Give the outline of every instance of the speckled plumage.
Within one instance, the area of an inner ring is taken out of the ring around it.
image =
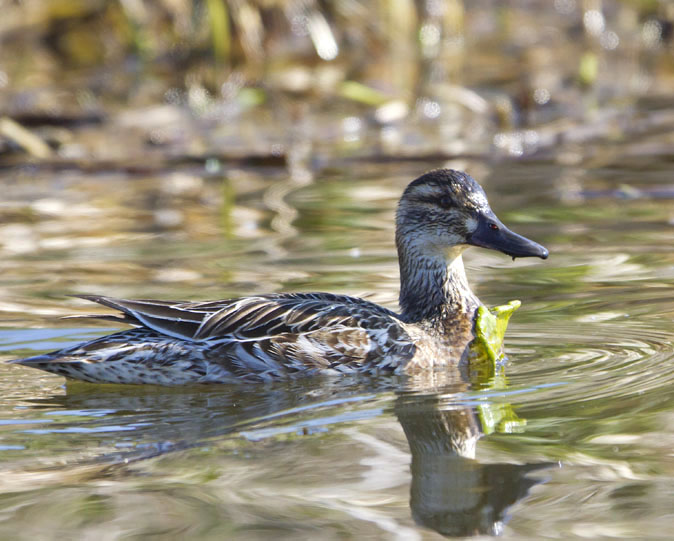
[[[104,316],[136,327],[66,349],[13,362],[89,382],[162,384],[167,385],[265,380],[299,375],[391,372],[399,374],[441,367],[462,362],[471,339],[475,312],[481,304],[468,285],[461,256],[468,243],[498,249],[515,256],[547,256],[547,250],[507,230],[492,213],[480,185],[463,172],[437,169],[418,178],[407,187],[399,204],[396,219],[396,237],[401,273],[400,314],[360,298],[324,293],[297,293],[264,295],[212,302],[181,302],[115,299],[101,296],[83,297],[120,311],[122,316]],[[505,249],[489,237],[502,236]]]

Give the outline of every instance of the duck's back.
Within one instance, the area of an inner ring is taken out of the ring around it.
[[[248,297],[223,301],[201,302],[136,301],[94,296],[84,297],[120,311],[124,316],[102,316],[135,325],[137,328],[102,337],[74,347],[16,362],[76,379],[94,382],[176,384],[270,379],[301,374],[397,371],[414,356],[416,347],[405,325],[394,312],[363,299],[326,293],[296,293]]]

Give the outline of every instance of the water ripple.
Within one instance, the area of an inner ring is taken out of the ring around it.
[[[570,401],[584,402],[609,398],[613,400],[643,394],[670,387],[674,380],[674,356],[673,335],[668,332],[643,325],[612,321],[588,325],[581,322],[568,321],[554,324],[554,336],[538,331],[519,328],[508,337],[508,350],[510,358],[508,377],[512,389],[527,388],[536,391],[522,401],[543,401],[548,408]],[[551,383],[567,383],[554,389],[546,388]],[[529,344],[542,344],[532,349]]]

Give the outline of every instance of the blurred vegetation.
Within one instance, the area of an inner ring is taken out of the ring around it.
[[[384,157],[446,156],[496,153],[515,157],[554,146],[560,134],[572,133],[575,140],[598,135],[616,137],[615,127],[596,123],[596,111],[623,111],[642,97],[669,99],[674,78],[673,33],[674,5],[663,0],[534,0],[527,2],[439,0],[322,1],[314,0],[0,0],[0,115],[36,132],[63,159],[120,159],[159,146],[165,155],[288,157],[302,141],[334,151]],[[0,160],[16,164],[16,153],[39,159],[54,158],[10,133],[0,133]],[[110,132],[97,139],[87,127],[109,123],[125,138],[110,145]],[[592,134],[578,128],[593,125]]]

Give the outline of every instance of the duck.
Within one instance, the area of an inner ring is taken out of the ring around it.
[[[481,303],[469,286],[461,254],[471,245],[498,251],[514,258],[529,257],[548,258],[547,248],[508,229],[495,215],[481,186],[468,173],[450,169],[435,169],[420,176],[407,186],[399,201],[395,217],[395,236],[400,272],[399,313],[361,298],[331,293],[275,293],[224,300],[190,302],[158,300],[132,300],[93,295],[80,297],[116,310],[115,314],[89,316],[129,325],[133,327],[60,350],[8,362],[91,383],[179,385],[203,383],[256,382],[315,375],[372,374],[412,374],[467,362],[466,346],[474,337],[474,322]]]

